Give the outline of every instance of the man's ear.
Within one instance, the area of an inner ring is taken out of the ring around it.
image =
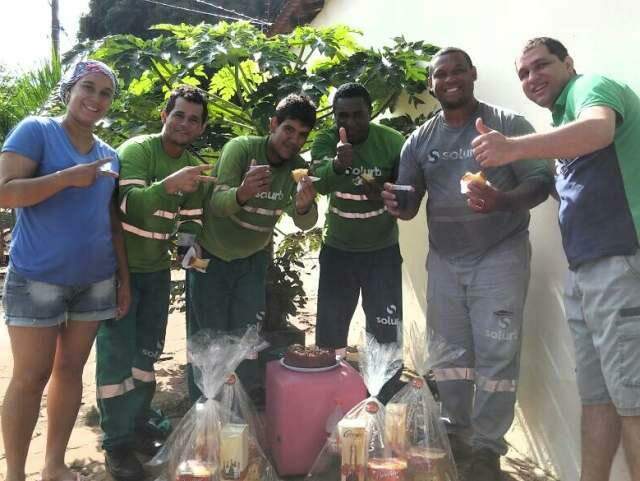
[[[276,130],[279,125],[279,122],[276,116],[272,116],[270,120],[270,132],[272,133]]]
[[[428,74],[427,83],[427,88],[428,92],[431,96],[435,97],[435,94],[433,89],[432,80],[430,73]]]
[[[162,110],[160,115],[162,124],[164,125],[166,121],[166,119],[168,115],[166,111],[164,110]]]
[[[472,68],[472,78],[474,82],[477,80],[477,70],[475,66],[473,67]]]
[[[574,62],[573,58],[569,55],[568,54],[563,62],[567,67],[568,71],[573,74],[575,73]]]

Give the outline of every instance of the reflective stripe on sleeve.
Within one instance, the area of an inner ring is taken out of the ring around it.
[[[357,201],[365,201],[369,200],[367,196],[368,195],[360,194],[354,194],[336,191],[335,194],[336,197],[342,199]]]
[[[451,368],[433,369],[433,371],[436,381],[466,380],[473,380],[475,377],[475,371],[473,368],[455,367],[451,367]]]
[[[271,233],[273,229],[274,228],[258,226],[242,221],[239,219],[234,215],[228,217],[234,222],[240,226],[246,229],[261,232]]]
[[[152,214],[155,216],[162,217],[167,219],[172,220],[175,218],[177,214],[173,212],[161,210],[157,210]]]
[[[120,209],[125,215],[127,212],[127,201],[129,193],[130,192],[127,192],[124,197],[120,205]]]
[[[126,393],[134,389],[135,388],[133,377],[129,377],[122,382],[117,384],[98,386],[96,395],[98,399],[106,399],[124,395]]]
[[[132,378],[144,382],[150,383],[155,381],[155,373],[151,371],[146,371],[138,368],[132,367]]]
[[[278,209],[274,210],[270,209],[260,208],[243,205],[242,209],[248,212],[266,216],[274,216],[274,217],[282,215],[283,211],[282,209]]]
[[[198,219],[185,219],[187,220],[182,220],[178,221],[177,225],[181,225],[187,222],[193,222],[198,224],[202,226],[203,224],[202,220]]]
[[[345,212],[338,209],[334,207],[330,207],[330,211],[340,217],[350,219],[366,219],[378,216],[382,214],[386,211],[386,208],[382,208],[375,211],[364,212],[362,213]]]
[[[202,215],[203,213],[203,209],[201,208],[199,209],[189,209],[179,210],[179,214],[183,216],[195,216]]]
[[[146,187],[147,185],[146,181],[139,179],[125,179],[123,180],[119,180],[119,186],[135,185],[144,186]]]
[[[165,240],[169,239],[170,235],[171,234],[153,232],[147,231],[136,227],[126,223],[122,221],[122,226],[124,230],[133,234],[143,237],[158,240]]]

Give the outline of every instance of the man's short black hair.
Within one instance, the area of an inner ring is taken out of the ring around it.
[[[339,86],[334,95],[333,100],[333,106],[335,109],[336,102],[341,98],[362,98],[370,111],[372,110],[372,103],[370,95],[366,88],[362,84],[354,82],[349,82],[351,83],[346,83]]]
[[[470,56],[467,52],[460,48],[456,47],[446,47],[439,50],[432,56],[429,67],[429,74],[431,75],[432,70],[432,66],[435,64],[435,60],[439,57],[449,54],[456,53],[460,53],[465,59],[468,64],[469,68],[473,68],[474,66]]]
[[[281,123],[288,119],[297,120],[311,129],[315,126],[316,118],[316,107],[312,100],[307,95],[291,93],[284,98],[276,105],[275,116],[279,123]]]
[[[174,89],[171,93],[164,110],[168,115],[174,108],[178,98],[183,98],[187,101],[201,105],[203,109],[202,120],[202,124],[206,123],[208,116],[208,106],[207,95],[203,90],[193,86],[187,85],[181,85]]]
[[[569,54],[565,46],[561,42],[556,39],[549,37],[537,37],[528,41],[523,48],[522,53],[524,53],[533,48],[540,46],[545,46],[549,52],[557,57],[560,61],[564,61]]]

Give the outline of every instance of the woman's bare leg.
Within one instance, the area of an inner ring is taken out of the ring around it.
[[[99,321],[69,321],[58,337],[57,347],[47,397],[48,426],[45,465],[42,473],[43,481],[64,481],[74,479],[72,474],[65,463],[65,453],[72,430],[76,420],[82,396],[82,375],[84,366],[89,355],[100,323]]]
[[[22,327],[8,326],[14,364],[12,378],[5,395],[2,411],[2,433],[5,447],[7,467],[6,481],[24,481],[26,459],[34,428],[37,421],[43,391],[50,376],[53,366],[59,327]]]

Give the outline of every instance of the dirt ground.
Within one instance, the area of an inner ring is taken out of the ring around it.
[[[100,432],[95,400],[95,353],[93,351],[83,374],[84,393],[82,406],[67,451],[67,462],[84,475],[95,481],[111,481],[111,477],[105,472],[103,455],[99,447],[100,441]],[[158,383],[157,395],[154,401],[155,406],[160,408],[176,422],[187,409],[185,375],[186,349],[184,313],[177,312],[170,315],[166,341],[165,352],[157,366],[156,374]],[[523,456],[516,448],[512,447],[502,462],[504,472],[502,481],[523,481],[546,480],[551,481],[556,479]],[[306,260],[305,283],[309,297],[309,302],[305,310],[293,322],[307,332],[307,343],[312,342],[315,320],[317,281],[317,259],[310,258]],[[27,464],[27,481],[34,481],[38,479],[43,460],[46,434],[46,404],[47,400],[45,391],[39,419],[34,432]],[[0,399],[3,398],[11,376],[12,362],[7,331],[3,325],[0,329]],[[4,444],[0,438],[0,481],[6,471]],[[507,439],[515,446],[520,438],[518,424],[515,423]],[[364,325],[362,312],[359,307],[352,326],[352,333]],[[468,475],[468,481],[474,479]]]

